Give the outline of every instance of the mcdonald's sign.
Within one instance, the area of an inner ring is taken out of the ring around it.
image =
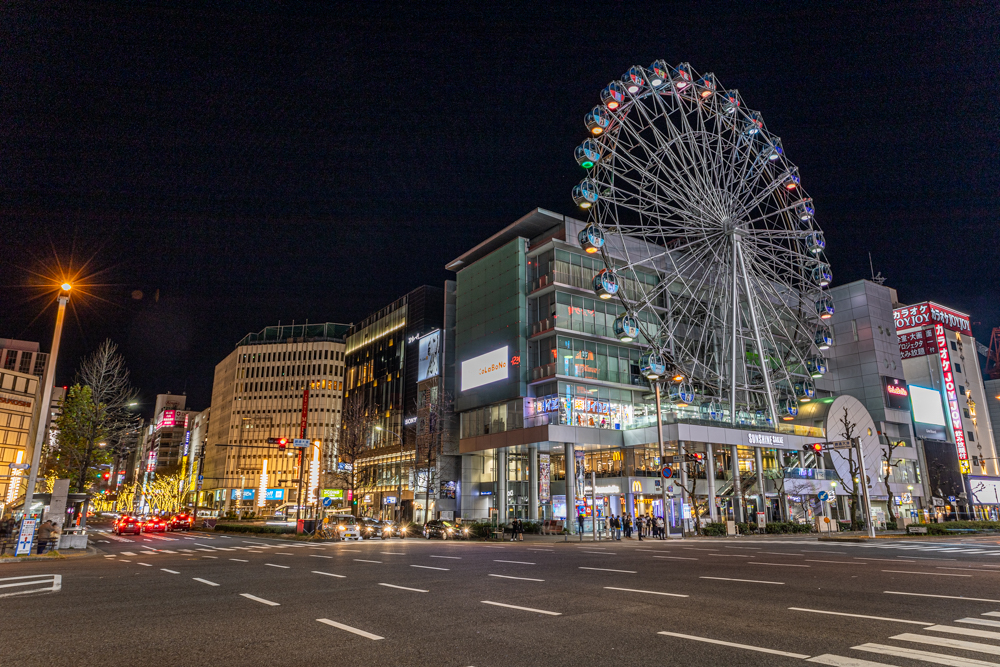
[[[642,484],[640,480],[633,480],[631,485],[632,493],[642,493]]]

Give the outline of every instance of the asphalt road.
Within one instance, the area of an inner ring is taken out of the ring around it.
[[[794,665],[809,662],[832,665],[949,665],[961,667],[1000,665],[1000,541],[977,539],[880,541],[876,544],[833,544],[806,538],[663,541],[482,543],[415,539],[318,545],[234,536],[172,533],[138,538],[94,535],[107,557],[0,565],[0,665],[314,665],[531,665]]]

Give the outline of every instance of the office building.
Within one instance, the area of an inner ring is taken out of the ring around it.
[[[30,463],[37,425],[36,404],[41,400],[40,381],[35,375],[5,369],[0,371],[0,513],[24,493],[27,471],[23,466]]]
[[[251,333],[238,342],[234,350],[216,366],[204,461],[203,482],[200,504],[220,510],[245,510],[267,514],[290,502],[298,502],[299,457],[268,443],[269,438],[307,439],[310,443],[302,472],[331,470],[335,462],[344,378],[344,340],[350,325],[325,323],[268,327],[257,333]],[[304,486],[302,505],[314,503],[317,499],[307,497]],[[313,452],[313,443],[319,441],[318,452]]]
[[[15,371],[24,374],[29,374],[39,378],[44,377],[45,369],[49,355],[39,351],[39,343],[21,340],[0,338],[0,358],[3,370]]]

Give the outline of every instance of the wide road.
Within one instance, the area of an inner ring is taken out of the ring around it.
[[[313,665],[555,666],[606,665],[895,665],[902,667],[933,664],[963,667],[1000,665],[1000,545],[996,539],[882,540],[875,544],[844,544],[797,538],[580,543],[543,541],[492,543],[416,539],[323,544],[192,533],[119,537],[100,532],[93,537],[106,556],[76,560],[0,565],[0,665]]]

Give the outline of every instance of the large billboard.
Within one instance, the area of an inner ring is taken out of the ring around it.
[[[491,383],[508,379],[508,347],[505,346],[462,362],[461,367],[461,392]]]
[[[436,330],[419,339],[418,350],[418,372],[417,381],[420,382],[430,378],[438,377],[441,372],[441,330]]]
[[[908,389],[911,406],[911,411],[916,433],[919,438],[943,441],[947,440],[945,425],[945,419],[940,391],[914,385],[910,385]]]
[[[958,399],[957,386],[953,373],[944,325],[939,323],[934,326],[935,334],[942,371],[942,376],[944,383],[945,395],[949,409],[950,418],[961,471],[966,475],[971,472],[966,444],[961,410]]]
[[[915,305],[892,310],[897,331],[910,329],[915,327],[939,324],[950,330],[972,335],[969,316],[964,314],[944,307],[932,302],[923,302]]]

